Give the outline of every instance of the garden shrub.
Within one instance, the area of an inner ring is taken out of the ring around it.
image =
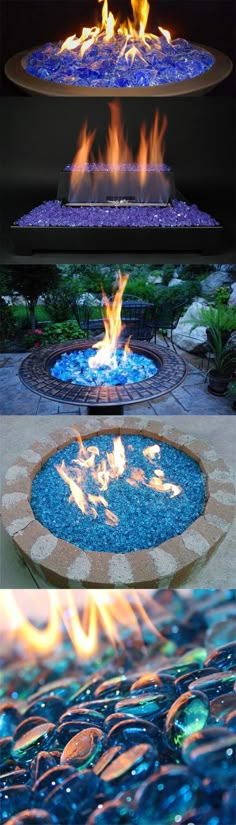
[[[0,340],[5,341],[10,340],[13,336],[15,331],[15,327],[13,315],[11,305],[10,307],[0,295]]]
[[[61,323],[49,324],[44,330],[40,329],[36,329],[34,333],[30,331],[24,336],[24,344],[26,348],[30,348],[42,346],[43,347],[54,343],[72,340],[85,337],[84,333],[80,328],[76,321],[65,321]]]

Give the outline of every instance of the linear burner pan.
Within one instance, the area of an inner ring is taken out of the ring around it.
[[[101,252],[105,253],[122,252],[185,252],[199,252],[203,254],[214,254],[223,248],[224,232],[222,226],[210,227],[146,228],[130,227],[126,228],[116,227],[80,227],[23,227],[14,225],[10,228],[15,254],[28,255],[38,252],[62,252],[66,253],[77,252]]]

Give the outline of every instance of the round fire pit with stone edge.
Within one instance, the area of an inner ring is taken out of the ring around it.
[[[131,417],[126,418],[118,417],[113,427],[109,418],[91,419],[80,417],[80,433],[83,440],[106,435],[140,435],[175,447],[197,461],[206,477],[206,499],[203,513],[180,534],[163,542],[158,546],[124,553],[82,550],[72,544],[57,537],[36,520],[30,504],[32,481],[51,456],[55,456],[55,465],[57,453],[75,441],[75,432],[72,427],[52,433],[51,437],[42,438],[21,454],[6,474],[2,503],[2,519],[7,531],[12,538],[25,563],[40,577],[43,586],[70,587],[104,588],[127,587],[178,587],[184,584],[189,574],[202,567],[225,536],[234,518],[236,497],[230,474],[224,462],[210,446],[190,435],[185,435],[153,418]]]
[[[131,341],[132,351],[146,356],[156,362],[158,369],[157,374],[148,379],[131,384],[108,386],[104,385],[98,386],[84,386],[70,382],[64,382],[52,376],[50,369],[62,353],[90,349],[95,342],[90,340],[78,340],[48,347],[44,349],[36,349],[25,359],[21,365],[19,373],[20,378],[27,388],[45,397],[58,402],[76,405],[87,406],[90,414],[116,413],[122,413],[124,405],[142,403],[160,397],[176,388],[185,379],[186,369],[185,362],[177,353],[166,347],[145,342]]]
[[[187,80],[153,86],[114,87],[80,86],[70,85],[41,79],[30,74],[26,70],[27,61],[35,49],[23,51],[12,56],[5,65],[5,71],[7,78],[27,93],[33,95],[42,95],[60,97],[121,97],[161,97],[192,96],[207,93],[228,77],[232,70],[232,62],[228,56],[216,49],[196,44],[191,44],[193,48],[210,54],[214,59],[214,64],[206,72]]]

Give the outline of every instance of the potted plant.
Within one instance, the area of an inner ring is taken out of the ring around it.
[[[221,395],[226,392],[230,379],[233,379],[236,374],[236,352],[235,348],[223,345],[221,333],[213,329],[211,339],[209,343],[210,350],[213,356],[212,365],[208,372],[208,390],[213,393]]]

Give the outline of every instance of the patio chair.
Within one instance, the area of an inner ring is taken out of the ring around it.
[[[150,341],[153,336],[154,326],[153,322],[154,305],[150,302],[132,299],[124,301],[122,306],[121,319],[125,326],[124,334],[126,338],[130,336],[137,340],[145,340]]]
[[[164,339],[165,343],[169,348],[169,342],[167,334],[169,332],[170,336],[170,340],[174,350],[177,351],[173,339],[173,332],[177,326],[179,319],[186,304],[187,303],[183,300],[176,303],[178,304],[172,305],[167,303],[157,308],[154,317],[154,339],[156,344],[156,337],[158,332],[160,332]]]
[[[103,332],[104,328],[102,317],[96,318],[95,319],[92,317],[93,313],[93,308],[91,304],[79,304],[76,300],[73,305],[73,309],[74,315],[82,331],[85,332],[86,338],[91,338],[95,337]]]

